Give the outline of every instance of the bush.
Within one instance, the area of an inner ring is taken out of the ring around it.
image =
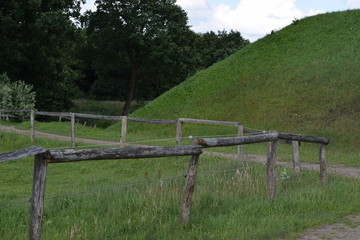
[[[35,105],[35,97],[36,93],[32,91],[33,87],[32,85],[29,85],[22,81],[11,82],[9,78],[6,73],[2,73],[4,74],[0,74],[0,109],[13,110],[27,110],[34,109]],[[16,113],[15,115],[20,118],[24,118],[24,113]]]

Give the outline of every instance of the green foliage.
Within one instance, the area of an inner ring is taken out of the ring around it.
[[[166,0],[146,1],[139,1],[129,0],[125,1],[107,0],[98,0],[97,5],[97,12],[88,12],[84,18],[84,23],[88,28],[92,49],[97,57],[93,59],[93,65],[99,79],[95,83],[92,88],[92,92],[104,99],[105,94],[115,96],[119,99],[126,99],[123,114],[128,115],[130,103],[135,97],[140,100],[151,98],[160,94],[155,89],[161,91],[177,84],[187,76],[190,65],[187,59],[190,54],[189,41],[187,37],[191,32],[187,23],[186,13],[173,1]],[[102,86],[112,86],[112,88],[104,87]],[[171,74],[171,78],[167,77]]]
[[[33,87],[25,82],[21,81],[10,82],[10,81],[6,73],[0,74],[0,109],[13,110],[22,110],[26,109],[27,110],[34,109],[35,105],[35,99],[36,93],[32,91]],[[21,113],[15,113],[19,117],[24,115]]]
[[[249,44],[249,41],[244,39],[239,32],[231,30],[229,33],[224,30],[217,33],[217,34],[211,31],[203,34],[199,33],[196,38],[194,44],[194,54],[198,56],[197,63],[199,69],[203,69],[207,68],[216,63],[222,60]]]
[[[70,98],[74,81],[80,76],[77,70],[78,63],[75,59],[76,49],[76,44],[79,39],[78,31],[74,23],[71,18],[75,19],[79,14],[81,0],[47,1],[21,1],[20,2],[8,1],[3,2],[0,11],[0,34],[2,38],[0,45],[1,58],[0,59],[0,72],[8,72],[10,79],[21,79],[28,84],[33,85],[37,93],[36,98],[36,108],[44,110],[64,110],[70,106]]]

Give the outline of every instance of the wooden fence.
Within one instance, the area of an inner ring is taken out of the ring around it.
[[[265,134],[227,138],[198,138],[194,140],[194,145],[167,147],[147,147],[125,148],[87,149],[49,150],[36,146],[7,153],[0,154],[0,162],[8,161],[19,158],[35,155],[34,160],[34,165],[33,184],[30,208],[29,240],[36,240],[40,239],[43,214],[45,187],[47,172],[47,164],[52,163],[59,163],[79,161],[98,160],[152,158],[178,156],[190,156],[189,165],[184,188],[181,206],[181,219],[183,224],[187,224],[189,221],[192,195],[194,191],[195,187],[196,174],[200,156],[204,148],[241,145],[264,142],[268,142],[268,150],[266,168],[267,196],[272,199],[276,197],[276,145],[279,140],[284,140],[296,142],[301,141],[321,144],[319,158],[321,183],[326,184],[326,160],[325,147],[330,141],[326,138],[305,136],[293,134],[277,133]]]
[[[95,119],[115,121],[122,121],[120,140],[119,142],[120,146],[124,146],[126,142],[127,129],[127,125],[129,121],[146,123],[155,124],[176,125],[176,142],[177,146],[182,145],[182,141],[183,131],[182,126],[184,122],[190,123],[211,124],[216,125],[235,126],[237,130],[237,136],[243,136],[244,132],[244,127],[238,122],[217,121],[209,120],[192,119],[186,118],[181,118],[177,120],[170,120],[148,119],[124,116],[111,116],[77,113],[51,112],[38,111],[32,110],[14,110],[17,111],[30,112],[30,136],[31,142],[35,142],[35,120],[36,116],[46,116],[59,117],[60,122],[62,118],[66,118],[70,119],[71,127],[70,126],[71,140],[71,147],[76,147],[76,130],[75,126],[76,118],[82,118]],[[240,159],[244,157],[243,147],[238,145],[238,155]],[[0,120],[1,118],[1,112],[12,112],[12,110],[0,110]],[[246,132],[250,132],[248,129]]]

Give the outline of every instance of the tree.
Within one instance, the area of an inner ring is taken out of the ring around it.
[[[195,52],[199,53],[198,62],[198,68],[208,68],[213,64],[224,59],[232,54],[238,50],[246,46],[250,42],[243,38],[239,32],[231,30],[229,33],[224,30],[217,33],[212,31],[205,33],[199,34],[195,42]]]
[[[123,110],[122,115],[129,115],[131,102],[134,98],[139,79],[141,79],[143,84],[155,85],[163,83],[146,74],[155,74],[155,77],[163,77],[169,79],[178,77],[179,71],[183,71],[181,64],[188,66],[184,57],[191,51],[189,45],[185,45],[187,41],[183,36],[188,36],[190,32],[185,11],[175,4],[175,0],[154,0],[150,1],[146,0],[96,0],[97,11],[93,13],[88,13],[86,23],[96,46],[100,53],[99,60],[95,64],[97,70],[107,68],[107,71],[97,71],[99,77],[111,78],[128,79],[126,94],[126,101]],[[169,69],[176,71],[170,76]],[[101,76],[101,73],[106,73],[108,76]]]
[[[21,79],[27,83],[33,85],[37,93],[36,97],[37,108],[53,110],[64,110],[70,106],[70,98],[74,80],[80,75],[76,68],[77,61],[75,57],[75,51],[76,43],[79,39],[78,30],[74,22],[75,18],[79,17],[80,3],[84,0],[23,0],[21,1],[2,1],[0,7],[0,72],[8,72],[10,79]]]

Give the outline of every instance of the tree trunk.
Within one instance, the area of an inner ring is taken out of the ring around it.
[[[129,81],[128,88],[127,96],[126,99],[125,104],[123,108],[122,116],[128,116],[130,111],[131,103],[134,98],[134,94],[136,86],[137,78],[137,70],[133,69],[132,70],[131,77]]]
[[[131,78],[129,79],[127,95],[124,107],[123,108],[122,116],[128,116],[130,111],[131,103],[134,98],[135,91],[136,87],[139,67],[139,60],[140,54],[137,50],[133,50],[128,46],[127,48],[128,56],[130,60],[131,68]]]

